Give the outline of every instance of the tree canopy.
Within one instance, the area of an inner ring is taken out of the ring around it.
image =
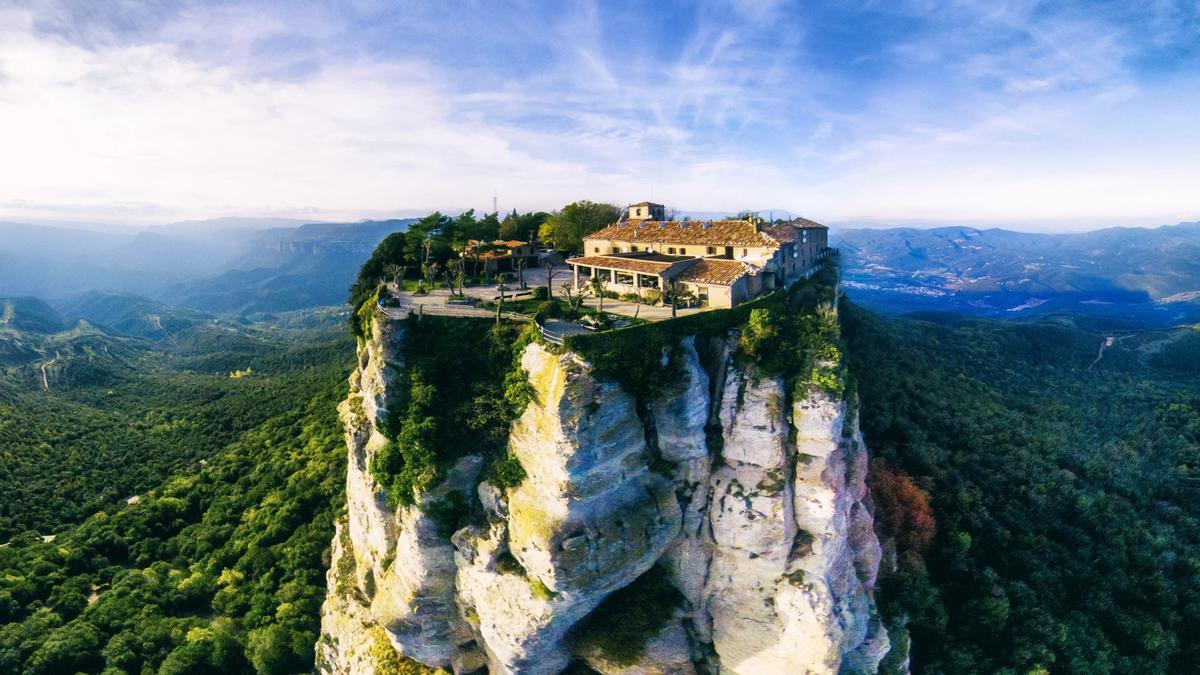
[[[911,631],[914,673],[1192,673],[1200,658],[1200,504],[1195,477],[1200,466],[1200,391],[1192,371],[1154,359],[1125,342],[1107,350],[1102,362],[1088,370],[1103,335],[1057,325],[1027,325],[965,320],[947,325],[878,317],[851,305],[842,311],[849,365],[859,387],[862,428],[873,457],[871,480],[877,509],[876,527],[897,566],[881,569],[880,609],[895,637]]]
[[[612,204],[582,200],[566,205],[563,209],[552,214],[540,225],[539,236],[542,241],[552,243],[559,251],[577,252],[582,250],[584,237],[617,221],[621,212],[621,208]]]
[[[299,338],[297,346],[261,339],[253,374],[237,378],[185,370],[169,373],[150,372],[130,381],[82,386],[61,394],[77,401],[68,411],[86,415],[84,442],[71,440],[79,423],[71,414],[21,420],[33,434],[74,449],[58,461],[84,469],[90,481],[121,483],[121,472],[157,473],[156,487],[143,489],[131,504],[109,504],[76,527],[60,526],[53,542],[22,534],[0,549],[0,673],[47,674],[83,672],[128,673],[311,673],[334,516],[342,506],[346,452],[337,413],[353,348],[344,334],[328,343]],[[113,470],[86,462],[87,438],[104,441],[97,448]],[[112,442],[96,436],[101,426],[90,418],[108,414],[111,424],[102,429]],[[64,487],[44,484],[34,489],[50,496]],[[45,482],[56,479],[55,467],[46,467]],[[59,496],[58,502],[95,501]],[[155,452],[182,462],[160,462]],[[218,362],[231,356],[214,353],[209,357]],[[104,401],[103,411],[90,408],[95,401]]]

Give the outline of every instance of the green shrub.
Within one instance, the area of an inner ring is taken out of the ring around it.
[[[448,537],[461,527],[470,511],[470,507],[464,494],[460,491],[455,490],[450,492],[445,496],[426,505],[425,511],[434,521],[438,525],[439,533],[444,537]]]
[[[549,299],[547,287],[539,285],[533,288],[532,298],[535,300],[545,301]]]
[[[376,285],[371,292],[363,296],[355,307],[351,315],[351,325],[352,331],[356,336],[365,337],[370,335],[374,321],[379,313],[379,297],[382,290],[382,285]]]
[[[355,426],[360,429],[366,428],[369,423],[369,418],[365,410],[362,394],[352,393],[348,397],[351,417]]]
[[[496,324],[491,320],[427,316],[405,320],[402,366],[395,385],[388,390],[388,413],[380,431],[391,440],[372,460],[371,471],[391,507],[415,503],[420,493],[436,484],[445,469],[466,454],[502,455],[506,447],[511,423],[524,409],[535,393],[519,363],[525,347],[534,339],[536,326],[506,322]]]
[[[547,300],[541,302],[537,307],[535,317],[540,321],[549,318],[555,318],[561,315],[559,304],[555,301]]]
[[[650,305],[657,305],[662,301],[663,297],[662,292],[656,289],[649,289],[642,292],[642,303]]]
[[[497,487],[508,488],[514,487],[524,480],[527,474],[517,457],[509,454],[493,463],[487,475],[487,480]]]

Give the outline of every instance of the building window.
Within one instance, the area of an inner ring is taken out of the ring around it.
[[[674,247],[669,247],[668,250],[668,254],[675,254],[676,250]]]
[[[637,246],[631,246],[630,248],[630,252],[636,252],[639,250]]]
[[[748,249],[743,249],[743,257],[744,257],[748,256]]]
[[[716,254],[716,248],[711,246],[710,246],[708,247],[707,248],[707,254],[712,255]]]
[[[615,246],[611,248],[611,252],[614,253],[619,253],[620,251],[620,247],[617,247]]]
[[[616,284],[621,285],[632,286],[634,282],[632,274],[620,272],[616,272]]]
[[[679,252],[681,255],[686,255],[686,248],[681,248],[680,247]]]
[[[600,248],[598,247],[594,247],[594,251],[595,253],[599,253],[600,252]]]

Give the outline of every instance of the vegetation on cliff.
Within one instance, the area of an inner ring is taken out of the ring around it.
[[[516,460],[505,455],[510,423],[524,410],[533,392],[519,361],[526,345],[534,338],[536,328],[529,324],[466,318],[414,317],[403,320],[400,350],[402,365],[395,366],[394,384],[389,388],[386,418],[380,431],[391,441],[376,453],[371,465],[372,478],[384,489],[389,505],[412,504],[420,492],[430,487],[455,460],[466,455],[481,454],[496,461],[489,473],[507,486],[519,481],[524,474]]]
[[[616,591],[573,628],[568,640],[578,649],[585,651],[596,650],[607,659],[621,666],[633,666],[641,659],[648,641],[662,631],[677,610],[685,604],[684,596],[675,588],[662,568],[655,566],[627,586]]]
[[[815,384],[840,391],[841,383],[836,313],[826,308],[832,301],[837,272],[833,262],[824,267],[810,280],[799,282],[786,291],[778,291],[755,299],[731,309],[717,309],[671,320],[651,323],[615,331],[567,337],[566,346],[589,360],[599,377],[617,382],[627,391],[646,401],[669,389],[681,374],[677,352],[682,338],[690,335],[704,339],[725,337],[731,330],[739,329],[738,356],[764,377],[780,376],[792,382]]]
[[[865,439],[879,462],[873,477],[881,535],[890,535],[899,569],[881,576],[881,610],[890,622],[907,618],[913,639],[913,672],[1190,673],[1200,659],[1200,502],[1195,473],[1200,461],[1200,390],[1191,371],[1161,358],[1162,351],[1132,349],[1138,336],[1107,350],[1102,361],[1089,370],[1103,335],[1055,325],[1018,325],[966,320],[948,325],[881,318],[850,305],[842,311],[849,365],[858,382]],[[1196,344],[1185,339],[1167,343],[1176,351]]]

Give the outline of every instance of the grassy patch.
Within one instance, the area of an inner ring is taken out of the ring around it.
[[[538,579],[534,578],[529,578],[529,585],[534,596],[545,601],[553,600],[558,597],[558,594],[551,590],[542,582]]]

